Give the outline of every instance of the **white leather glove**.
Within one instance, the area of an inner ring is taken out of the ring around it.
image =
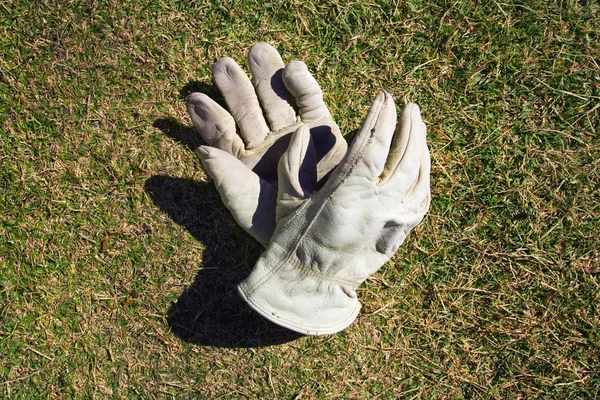
[[[280,158],[288,146],[291,135],[300,125],[308,125],[314,143],[317,163],[317,180],[324,181],[329,173],[342,159],[347,149],[347,145],[323,100],[322,90],[303,62],[294,61],[285,66],[276,49],[263,42],[254,45],[249,51],[248,62],[253,79],[252,83],[240,66],[232,58],[222,58],[213,65],[213,81],[223,96],[231,114],[203,93],[192,93],[186,98],[187,109],[196,128],[209,146],[201,146],[197,152],[209,176],[213,179],[225,205],[232,213],[238,224],[266,247],[275,228],[275,208],[277,192],[277,166]],[[239,129],[239,136],[236,132],[236,122]]]
[[[329,334],[344,330],[356,317],[360,308],[355,289],[392,257],[411,230],[421,221],[428,210],[430,202],[430,157],[426,142],[426,128],[416,104],[407,104],[396,129],[396,110],[391,94],[379,93],[345,157],[322,188],[310,196],[310,191],[316,188],[317,176],[315,147],[307,128],[302,126],[293,134],[289,147],[279,162],[279,188],[277,202],[277,226],[269,245],[257,262],[250,276],[238,286],[238,290],[250,306],[269,320],[295,331],[312,335]]]

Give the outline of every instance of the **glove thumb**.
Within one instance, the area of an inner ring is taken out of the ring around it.
[[[296,130],[292,135],[288,148],[279,161],[278,170],[277,220],[279,220],[297,209],[317,188],[317,168],[316,153],[312,138],[308,126],[304,125]]]
[[[240,226],[248,232],[260,243],[266,247],[270,240],[275,228],[275,211],[277,196],[275,188],[252,171],[238,159],[225,151],[209,146],[201,146],[197,149],[197,153],[208,175],[212,178],[224,204],[230,211]]]

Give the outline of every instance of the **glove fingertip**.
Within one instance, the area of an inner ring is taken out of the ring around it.
[[[224,73],[229,75],[233,68],[240,67],[233,58],[229,57],[223,57],[213,64],[212,69],[213,77],[220,75]]]
[[[310,139],[310,130],[308,126],[306,125],[302,125],[296,129],[292,134],[292,139],[291,137],[290,143],[293,143],[297,141],[297,140],[304,144],[304,148],[308,143]]]
[[[283,72],[284,76],[286,79],[293,78],[293,75],[299,73],[303,73],[308,72],[308,68],[304,62],[296,60],[294,60],[287,64]]]
[[[185,100],[186,102],[186,104],[190,105],[196,104],[200,102],[203,96],[207,96],[206,95],[200,92],[193,92],[189,94],[188,94]]]
[[[210,155],[209,149],[210,147],[209,146],[201,145],[196,149],[196,153],[198,157],[202,160],[203,160],[209,157]]]
[[[255,69],[260,67],[266,64],[267,65],[273,63],[283,66],[283,62],[279,54],[275,48],[269,44],[265,42],[258,42],[251,47],[248,54],[248,59],[249,65],[251,69]]]
[[[196,118],[200,118],[201,120],[205,120],[208,118],[208,114],[206,104],[210,99],[205,93],[195,92],[188,95],[185,100],[187,109],[192,119]]]
[[[357,159],[357,166],[354,173],[372,180],[377,179],[383,171],[385,163],[388,158],[390,142],[394,132],[394,128],[396,124],[396,113],[395,104],[393,98],[389,93],[381,91],[376,96],[359,131],[354,138],[347,155],[347,160]]]
[[[239,168],[237,164],[239,161],[236,157],[222,150],[209,146],[199,146],[196,153],[206,170],[212,175],[214,171],[221,175],[225,175],[226,170],[234,168]]]

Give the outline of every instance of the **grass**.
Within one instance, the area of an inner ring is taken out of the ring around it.
[[[0,222],[0,322],[0,398],[452,398],[510,399],[525,398],[595,398],[600,396],[600,255],[599,251],[600,155],[600,5],[594,1],[465,2],[459,1],[263,2],[55,2],[10,0],[0,4]],[[432,161],[432,209],[391,261],[359,289],[363,310],[356,322],[339,335],[301,338],[269,324],[250,312],[235,292],[235,285],[247,275],[261,250],[231,219],[192,151],[200,142],[186,114],[182,96],[197,88],[218,96],[211,84],[210,66],[221,56],[232,56],[245,67],[246,50],[259,39],[275,45],[285,60],[304,59],[322,86],[334,117],[348,137],[360,124],[376,92],[384,87],[400,102],[417,101],[427,122]]]

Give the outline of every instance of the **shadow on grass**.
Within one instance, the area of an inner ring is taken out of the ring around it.
[[[144,189],[154,203],[158,207],[205,245],[202,264],[193,284],[185,290],[168,311],[168,322],[173,333],[186,342],[217,347],[233,348],[266,346],[280,344],[297,339],[302,335],[274,324],[254,312],[237,293],[237,285],[247,276],[263,249],[237,225],[227,209],[222,204],[218,193],[212,184],[157,174],[146,181]],[[171,119],[156,120],[155,126],[190,149],[195,149],[194,131]]]
[[[223,107],[225,107],[225,103],[223,98],[220,92],[215,85],[209,84],[199,81],[190,81],[180,89],[179,94],[180,98],[184,100],[189,94],[197,92],[204,93]]]
[[[160,118],[154,121],[153,126],[154,127],[159,129],[166,135],[185,146],[188,150],[195,151],[200,145],[204,145],[206,144],[199,134],[195,130],[195,128],[186,126],[172,117],[168,117],[164,118]]]

